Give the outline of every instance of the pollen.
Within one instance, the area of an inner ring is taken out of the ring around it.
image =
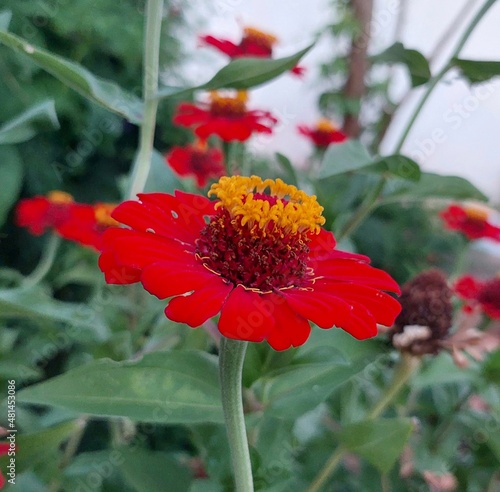
[[[56,190],[55,190],[48,193],[47,198],[50,202],[54,204],[61,205],[73,203],[74,200],[72,196],[68,193],[62,191]]]
[[[464,207],[464,209],[468,218],[479,222],[486,222],[488,218],[489,215],[488,210],[478,205],[469,205]]]
[[[281,230],[284,234],[294,234],[310,231],[318,234],[321,226],[326,222],[322,214],[323,208],[318,203],[315,195],[311,196],[291,185],[286,184],[280,179],[273,180],[269,179],[263,180],[257,176],[248,177],[234,176],[232,177],[222,177],[219,182],[212,185],[208,195],[214,195],[220,200],[214,207],[227,209],[231,217],[238,218],[242,226],[246,226],[251,230],[257,228],[261,230],[263,235]]]
[[[247,109],[246,104],[248,100],[248,95],[247,91],[238,91],[235,96],[230,96],[222,95],[216,91],[210,91],[210,111],[212,115],[223,116],[239,116],[245,114]]]
[[[103,203],[99,203],[94,206],[94,214],[97,224],[101,226],[108,227],[118,226],[121,224],[111,217],[111,214],[116,207],[116,204]]]
[[[244,31],[244,40],[252,42],[270,50],[271,50],[278,40],[277,37],[269,33],[267,33],[252,27],[245,27],[243,33]]]
[[[325,118],[321,118],[316,124],[316,130],[320,132],[329,133],[333,132],[338,130],[338,128],[329,120]]]

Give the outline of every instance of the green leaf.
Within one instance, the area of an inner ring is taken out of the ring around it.
[[[461,75],[468,79],[471,84],[483,82],[500,75],[500,61],[465,60],[464,59],[455,58],[451,60],[451,64],[459,69]]]
[[[60,322],[67,325],[66,330],[61,330],[61,338],[78,339],[92,342],[105,340],[109,338],[110,332],[100,313],[85,304],[69,303],[53,300],[42,288],[34,287],[30,288],[0,289],[0,318],[7,318],[11,317],[32,319],[34,321],[41,321]]]
[[[194,87],[188,88],[165,87],[160,89],[157,94],[157,98],[163,98],[178,97],[199,90],[204,90],[208,91],[224,88],[230,88],[240,90],[246,90],[263,84],[273,79],[296,66],[299,61],[315,44],[311,45],[291,56],[279,59],[273,59],[257,57],[247,57],[235,59],[221,69],[207,82]]]
[[[348,172],[359,170],[373,164],[373,160],[365,146],[358,141],[350,139],[342,143],[329,146],[324,156],[318,176],[320,179]]]
[[[18,198],[22,184],[24,172],[23,165],[19,152],[14,146],[0,146],[0,183],[2,183],[2,191],[0,194],[0,227],[3,225],[11,208]]]
[[[358,374],[367,366],[366,362],[360,359],[350,364],[339,358],[336,354],[324,347],[318,349],[319,357],[314,357],[301,363],[292,365],[281,371],[277,375],[266,380],[265,391],[265,399],[266,413],[270,416],[274,416],[286,419],[295,419],[312,409],[328,398],[334,389]]]
[[[0,144],[13,144],[23,142],[29,140],[39,132],[42,131],[59,129],[60,126],[57,117],[53,100],[47,100],[30,108],[0,127]]]
[[[142,119],[143,106],[141,101],[134,95],[126,92],[116,84],[97,77],[78,64],[42,49],[35,47],[23,39],[11,33],[0,31],[0,41],[15,51],[23,54],[53,76],[88,99],[125,118],[132,123],[140,123]]]
[[[368,166],[363,170],[379,173],[389,174],[409,181],[418,181],[421,177],[421,173],[419,165],[411,159],[402,155],[392,155],[383,157],[375,162],[374,164]]]
[[[496,350],[496,351],[490,354],[487,359],[483,365],[482,370],[482,374],[485,379],[492,383],[496,384],[500,383],[500,350]]]
[[[138,492],[163,492],[168,489],[177,492],[187,492],[190,487],[192,474],[190,470],[184,466],[171,454],[163,452],[155,452],[144,449],[129,449],[123,448],[116,451],[121,454],[120,467],[121,471],[129,484]]]
[[[284,155],[280,153],[276,153],[275,155],[278,162],[283,170],[286,174],[287,183],[298,187],[298,181],[296,172],[290,160]]]
[[[415,50],[405,48],[401,42],[396,42],[384,51],[371,59],[375,63],[386,63],[388,64],[401,63],[407,66],[411,79],[412,86],[415,87],[424,84],[429,81],[431,74],[428,61],[421,53]]]
[[[99,360],[70,371],[62,375],[20,391],[17,396],[18,402],[52,405],[89,414],[103,416],[120,416],[146,422],[176,423],[222,422],[223,418],[220,400],[217,363],[215,358],[202,352],[192,351],[171,351],[151,354],[136,362],[115,362],[108,359]]]
[[[411,419],[405,418],[396,418],[392,419],[367,420],[346,425],[340,432],[338,436],[340,442],[350,451],[364,458],[383,473],[387,473],[392,467],[400,455],[411,434],[413,427]]]
[[[382,203],[396,202],[405,200],[412,201],[418,201],[430,198],[453,199],[458,200],[473,199],[486,201],[487,197],[466,179],[456,176],[445,176],[432,173],[421,173],[420,179],[417,183],[410,185],[406,184],[401,184],[394,190],[383,197]]]
[[[12,17],[12,12],[8,10],[2,10],[4,11],[0,11],[0,31],[7,31]]]

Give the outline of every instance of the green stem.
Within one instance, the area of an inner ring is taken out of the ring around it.
[[[386,183],[386,178],[382,175],[371,193],[366,196],[363,202],[357,210],[351,217],[336,237],[339,240],[346,236],[350,235],[363,221],[370,213],[373,209]]]
[[[381,398],[368,414],[366,419],[374,419],[381,415],[383,411],[387,408],[407,382],[419,364],[420,359],[407,354],[403,354],[399,364],[395,370],[393,378],[391,383],[384,393]],[[341,444],[333,453],[317,476],[315,478],[306,492],[316,492],[320,491],[339,464],[347,451],[348,450]]]
[[[223,408],[233,466],[235,482],[237,492],[254,492],[251,465],[243,409],[242,394],[242,371],[247,343],[222,337],[220,345],[219,365],[222,401]]]
[[[398,142],[394,151],[395,155],[400,152],[413,126],[425,104],[436,86],[453,65],[452,60],[457,57],[475,28],[479,22],[496,0],[487,0],[483,7],[480,9],[465,30],[454,49],[449,62],[433,77],[430,80],[426,90],[420,101],[414,111]]]
[[[21,285],[23,287],[30,287],[39,283],[47,274],[50,270],[54,262],[61,240],[59,236],[55,234],[51,234],[48,239],[43,251],[40,261],[33,271],[26,277],[24,279]]]
[[[146,9],[143,78],[144,115],[140,129],[139,146],[135,161],[133,166],[128,195],[129,199],[134,199],[137,193],[143,192],[151,165],[158,101],[155,97],[158,87],[160,41],[163,7],[163,0],[148,0]]]

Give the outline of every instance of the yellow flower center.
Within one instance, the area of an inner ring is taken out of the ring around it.
[[[278,41],[277,37],[273,35],[251,27],[246,27],[243,32],[245,40],[250,41],[265,47],[271,50],[274,44]]]
[[[51,203],[56,204],[68,204],[73,203],[74,200],[72,196],[68,193],[62,191],[56,190],[55,190],[48,193],[47,198]]]
[[[338,129],[331,121],[325,118],[321,118],[317,123],[316,126],[316,130],[320,132],[330,133],[331,132],[337,131]]]
[[[111,214],[116,207],[116,204],[102,203],[98,203],[94,205],[94,214],[97,224],[104,227],[111,227],[121,225],[116,220],[111,217]]]
[[[464,209],[468,218],[473,220],[482,222],[486,222],[488,218],[488,211],[484,208],[477,205],[469,205],[464,207]]]
[[[280,179],[273,180],[269,179],[263,180],[257,176],[248,177],[234,176],[220,178],[219,182],[212,185],[208,195],[215,195],[220,200],[215,206],[216,208],[224,207],[232,217],[240,217],[242,226],[248,225],[251,229],[258,227],[265,236],[265,229],[270,223],[274,228],[278,228],[293,234],[299,232],[310,231],[318,234],[321,226],[326,222],[322,214],[323,208],[318,203],[315,196],[311,196],[291,185],[287,185]]]
[[[248,99],[248,95],[247,91],[238,91],[235,96],[222,95],[216,91],[212,91],[210,94],[210,112],[214,115],[228,116],[235,115],[240,115],[246,113],[246,103]]]

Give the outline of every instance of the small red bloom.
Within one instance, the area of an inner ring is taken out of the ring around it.
[[[0,456],[7,455],[10,449],[10,443],[6,442],[0,442]],[[5,477],[1,471],[0,472],[0,489],[1,489],[5,486],[6,481]]]
[[[341,327],[360,340],[377,334],[377,324],[392,325],[401,308],[397,301],[381,290],[399,292],[399,287],[387,273],[369,266],[367,257],[336,250],[333,234],[321,228],[324,221],[316,198],[282,182],[251,177],[221,177],[218,183],[213,185],[209,194],[216,195],[219,201],[213,202],[201,196],[177,191],[172,195],[157,193],[139,195],[140,201],[127,201],[118,206],[112,215],[131,229],[111,228],[104,233],[104,249],[98,263],[108,283],[120,284],[141,282],[146,290],[162,299],[172,297],[164,311],[169,319],[196,327],[220,313],[218,328],[228,338],[257,342],[265,340],[277,351],[304,344],[310,333],[309,320],[324,328]]]
[[[182,147],[176,146],[164,157],[168,165],[180,176],[191,176],[195,177],[198,187],[204,187],[210,178],[219,178],[225,173],[224,162],[224,156],[221,150],[217,148],[208,148],[205,141],[197,141],[196,143]]]
[[[243,37],[238,45],[229,40],[217,38],[211,35],[201,36],[200,39],[204,44],[212,46],[221,52],[227,55],[232,59],[246,57],[253,57],[272,58],[273,52],[273,47],[279,39],[271,34],[247,26],[243,31]],[[290,71],[296,75],[301,76],[305,73],[304,67],[296,66]]]
[[[39,236],[43,234],[47,229],[52,228],[58,231],[61,225],[70,218],[74,204],[73,197],[67,193],[60,191],[52,191],[46,197],[42,196],[37,196],[33,198],[24,199],[19,202],[16,209],[16,224],[21,227],[26,227],[31,234]]]
[[[482,207],[469,205],[464,207],[453,204],[439,214],[448,228],[452,230],[458,231],[465,235],[468,239],[473,240],[484,238],[489,238],[500,242],[500,228],[490,223],[488,219],[489,215],[488,210]]]
[[[211,135],[216,135],[225,141],[247,141],[253,133],[272,133],[272,127],[277,123],[277,119],[269,112],[257,110],[248,111],[246,107],[248,96],[246,91],[239,91],[235,97],[223,96],[214,91],[210,93],[210,102],[197,104],[185,103],[180,104],[173,119],[174,123],[182,126],[195,128],[195,133],[200,139],[205,140]]]
[[[482,281],[470,275],[465,275],[456,280],[454,286],[454,290],[459,298],[467,301],[466,310],[470,310],[479,305],[482,311],[493,319],[500,319],[500,277],[493,278],[488,280]]]
[[[299,125],[298,128],[299,133],[309,138],[313,142],[316,147],[325,148],[334,143],[343,143],[348,137],[341,131],[330,121],[326,119],[320,119],[314,127],[310,127],[305,125]]]

